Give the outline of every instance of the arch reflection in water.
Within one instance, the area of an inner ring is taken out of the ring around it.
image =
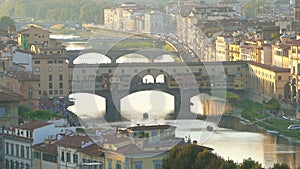
[[[78,116],[85,124],[89,126],[91,125],[103,123],[103,124],[106,123],[105,118],[104,120],[106,110],[105,106],[106,102],[105,98],[102,97],[94,94],[86,93],[77,93],[73,94],[69,94],[69,100],[74,101],[74,105],[68,107],[68,110],[72,112]],[[91,121],[91,119],[97,120],[95,121]],[[90,122],[90,124],[86,123]]]
[[[163,62],[174,62],[179,59],[177,58],[179,57],[168,54],[164,54],[166,55],[157,56],[159,57],[155,58],[153,62],[158,62],[156,63]]]
[[[132,54],[128,54],[120,57],[116,60],[116,63],[149,63],[149,59],[146,57],[142,55],[133,53]]]
[[[148,121],[150,121],[160,119],[165,119],[165,116],[169,114],[174,111],[174,96],[171,95],[161,91],[143,91],[139,92],[133,93],[121,99],[121,110],[122,116],[123,116],[128,119],[134,121],[138,121],[143,119],[143,115],[146,111],[148,114]]]
[[[111,63],[111,59],[104,55],[100,53],[96,53],[92,52],[90,53],[86,53],[79,56],[75,59],[74,59],[73,63],[76,64],[96,64]]]

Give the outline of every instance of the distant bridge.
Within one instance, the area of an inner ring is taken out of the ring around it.
[[[69,22],[71,23],[67,22],[69,23],[63,22],[42,22],[31,20],[22,20],[20,21],[19,21],[15,23],[16,27],[16,30],[19,31],[21,30],[21,27],[28,26],[39,26],[45,29],[49,30],[52,26],[60,24],[62,24],[68,27],[74,27],[79,23]]]

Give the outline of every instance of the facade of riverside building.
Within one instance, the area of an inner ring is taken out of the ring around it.
[[[32,169],[33,167],[33,145],[42,142],[51,135],[55,135],[61,132],[61,129],[55,128],[54,124],[43,121],[34,121],[32,122],[26,123],[22,125],[18,125],[5,128],[3,134],[3,140],[2,142],[4,146],[4,165],[6,169],[13,169],[17,168]]]

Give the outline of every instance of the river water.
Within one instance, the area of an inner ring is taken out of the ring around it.
[[[296,168],[300,167],[300,147],[292,144],[286,144],[278,143],[276,137],[271,136],[258,133],[243,132],[217,127],[217,123],[213,123],[210,125],[214,126],[214,131],[203,137],[203,125],[204,121],[198,120],[191,120],[193,121],[184,120],[168,121],[156,118],[155,123],[160,123],[158,124],[166,123],[177,126],[176,132],[176,136],[181,137],[190,136],[191,140],[196,140],[199,144],[213,148],[215,153],[226,159],[231,159],[236,162],[241,162],[245,159],[250,158],[259,162],[266,168],[272,167],[274,163],[286,163],[292,168]],[[148,92],[141,92],[134,97],[131,95],[121,101],[121,107],[123,115],[128,116],[131,114],[134,118],[137,114],[141,114],[147,111],[150,115],[158,110],[153,108],[156,107],[163,95],[164,101],[163,111],[168,113],[174,111],[174,99],[167,94],[161,94],[157,96]],[[84,42],[68,42],[64,44],[68,50],[81,50],[88,47]],[[105,112],[105,100],[101,97],[95,108],[99,112]],[[93,109],[92,106],[84,107],[84,102],[77,111],[80,113],[81,110],[87,112],[88,109]],[[195,102],[191,108],[193,112],[199,113],[194,107],[201,107],[201,102]],[[133,123],[132,124],[136,123],[136,119],[132,119]],[[159,117],[163,116],[153,115]],[[95,110],[91,110],[92,113]],[[167,60],[170,61],[169,57]]]

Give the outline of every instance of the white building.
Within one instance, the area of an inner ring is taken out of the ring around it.
[[[32,150],[33,145],[43,142],[50,135],[55,135],[61,132],[61,129],[55,128],[54,124],[43,121],[34,121],[20,125],[12,126],[4,129],[3,137],[4,153],[4,158],[3,158],[6,169],[11,169],[20,168],[29,169],[33,168],[33,148]]]

